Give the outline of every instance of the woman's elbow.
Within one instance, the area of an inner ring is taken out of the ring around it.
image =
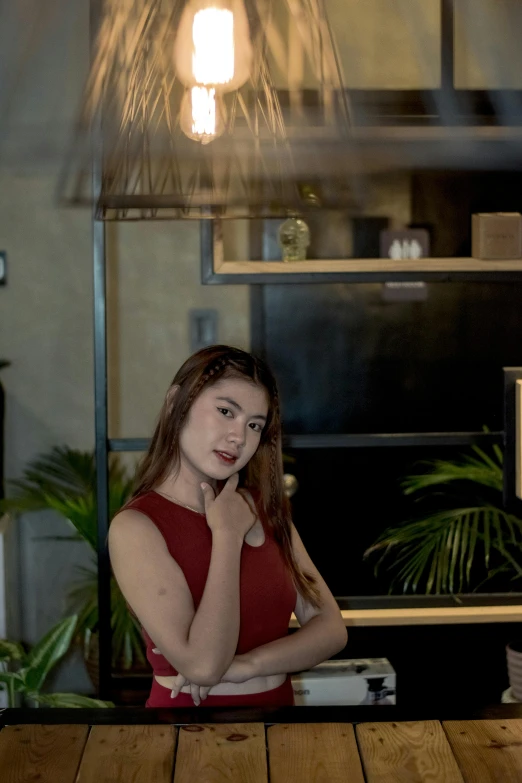
[[[336,653],[340,652],[347,646],[348,640],[348,633],[346,628],[343,624],[340,628],[338,636],[338,649],[336,649]]]
[[[208,669],[196,667],[194,667],[193,676],[188,679],[196,685],[210,687],[217,685],[221,680],[222,675]]]

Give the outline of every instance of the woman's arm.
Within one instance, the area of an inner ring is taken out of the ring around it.
[[[235,656],[227,670],[222,673],[219,682],[228,682],[241,683],[256,677],[307,670],[329,658],[344,649],[348,640],[348,634],[336,600],[310,558],[294,525],[292,523],[292,544],[296,559],[301,568],[314,576],[321,596],[321,608],[315,608],[298,593],[294,612],[301,627],[298,631],[242,654]],[[180,678],[179,689],[188,681]]]
[[[309,556],[295,527],[292,522],[292,544],[295,557],[301,569],[314,575],[321,598],[321,608],[315,608],[298,593],[296,606],[294,612],[301,627],[298,631],[235,657],[229,669],[223,673],[221,681],[243,682],[245,679],[228,679],[232,677],[250,678],[277,674],[304,671],[324,661],[344,649],[348,640],[348,634],[337,602]]]
[[[239,581],[242,540],[234,532],[218,531],[213,533],[211,560],[204,592],[197,611],[195,611],[191,593],[182,570],[170,554],[161,533],[146,516],[133,510],[126,510],[115,516],[109,531],[109,546],[113,572],[123,594],[142,625],[169,663],[199,685],[212,685],[218,682],[221,672],[230,665],[239,636]]]
[[[243,654],[235,657],[229,669],[223,676],[221,681],[245,681],[228,679],[244,673],[246,679],[284,673],[292,673],[310,669],[344,649],[347,642],[347,634],[345,626],[340,631],[337,621],[318,615],[310,619],[304,627],[286,637],[274,641]]]

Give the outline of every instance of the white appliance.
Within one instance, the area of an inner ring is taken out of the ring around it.
[[[359,705],[396,705],[396,672],[386,658],[374,658],[372,659],[346,659],[330,660],[316,666],[309,670],[294,674],[291,678],[294,692],[294,701],[296,706]]]

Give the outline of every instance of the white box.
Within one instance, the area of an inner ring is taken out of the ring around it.
[[[309,670],[294,674],[291,678],[294,692],[294,701],[296,706],[359,705],[396,705],[396,672],[386,658],[375,658],[373,659],[347,659],[329,660]]]

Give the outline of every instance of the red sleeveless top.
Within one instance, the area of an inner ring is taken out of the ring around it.
[[[265,542],[260,546],[256,547],[244,542],[241,550],[240,571],[240,627],[236,655],[243,654],[265,644],[288,635],[290,617],[296,606],[297,592],[271,530],[263,523]],[[210,564],[212,544],[212,534],[204,516],[168,500],[158,493],[151,491],[133,500],[127,507],[137,510],[149,517],[163,535],[169,552],[183,571],[193,598],[196,612],[202,597]],[[142,626],[142,634],[147,647],[147,657],[155,675],[168,676],[178,673],[162,654],[153,653],[154,643]]]

